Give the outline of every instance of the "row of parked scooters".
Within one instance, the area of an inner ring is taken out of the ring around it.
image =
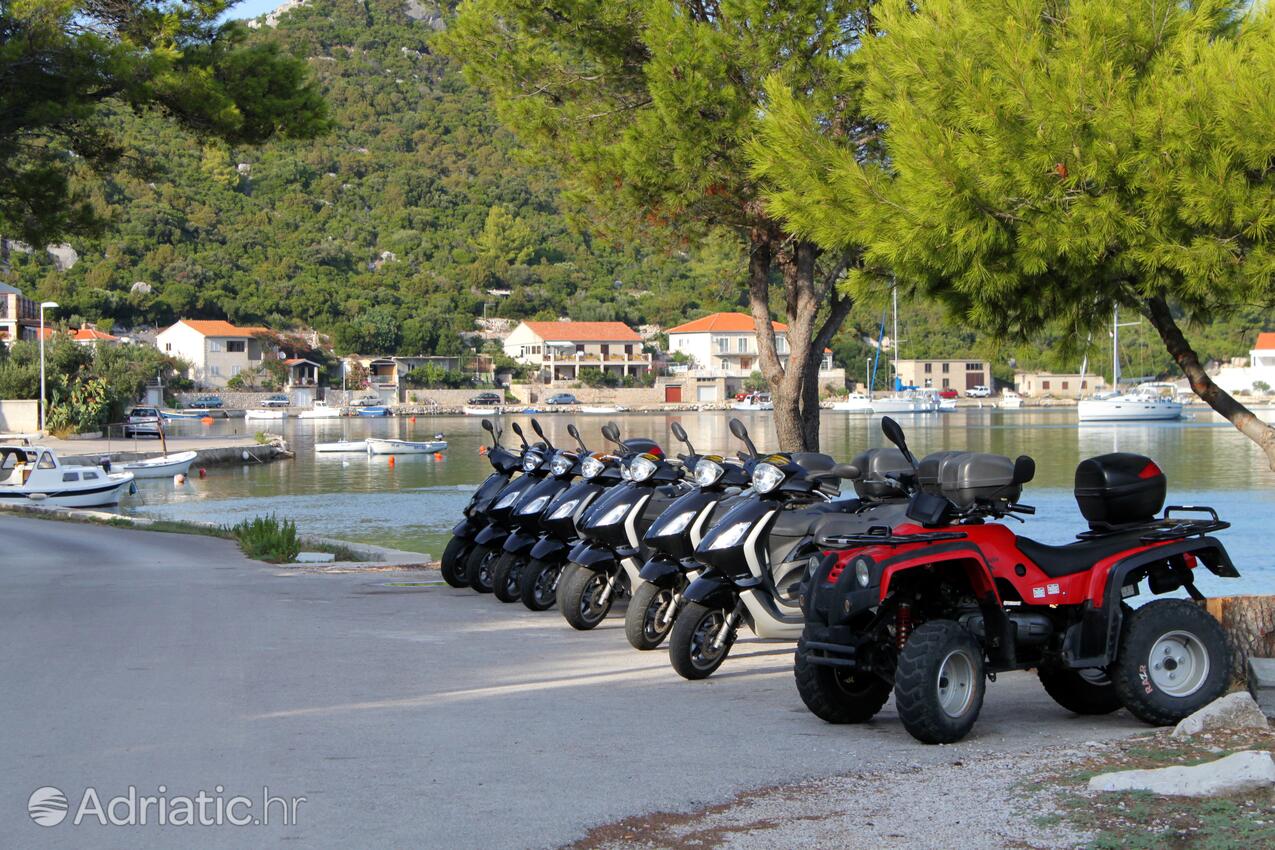
[[[699,454],[678,422],[670,427],[686,451],[670,459],[653,439],[623,438],[614,422],[600,429],[608,448],[592,451],[572,424],[567,429],[577,447],[555,447],[533,418],[534,443],[515,422],[520,450],[505,447],[499,427],[485,419],[492,473],[476,490],[442,557],[442,577],[453,587],[468,587],[541,612],[556,606],[571,627],[588,631],[601,623],[617,600],[626,597],[625,634],[636,650],[653,650],[668,640],[671,666],[686,679],[708,678],[725,660],[743,626],[761,638],[797,640],[794,679],[810,711],[831,723],[857,723],[873,718],[893,691],[901,721],[913,736],[928,743],[952,742],[969,733],[981,709],[986,681],[1002,670],[1036,669],[1047,692],[1065,709],[1090,715],[1125,708],[1151,724],[1173,723],[1225,692],[1230,676],[1229,650],[1221,626],[1201,608],[1191,572],[1200,563],[1222,577],[1238,574],[1213,532],[1227,527],[1210,508],[1162,507],[1167,484],[1160,469],[1144,456],[1120,453],[1088,459],[1077,468],[1076,498],[1090,526],[1074,543],[1052,547],[1014,534],[1001,520],[1035,511],[1017,501],[1035,471],[1032,459],[951,450],[916,459],[896,422],[885,417],[882,430],[895,447],[867,449],[845,465],[821,453],[760,453],[739,419],[729,425],[744,450],[734,454]],[[1145,584],[1153,595],[1183,590],[1191,599],[1160,599],[1135,609],[1124,602]],[[842,496],[842,482],[851,482],[854,496]]]

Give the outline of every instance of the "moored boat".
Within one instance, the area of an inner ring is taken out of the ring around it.
[[[376,455],[417,454],[432,454],[444,451],[448,446],[447,442],[441,440],[427,441],[412,441],[369,437],[366,441],[366,449],[369,454]]]
[[[314,447],[315,452],[322,453],[367,453],[367,439],[361,439],[359,440],[345,440],[320,443],[316,443]]]
[[[1023,403],[1023,399],[1015,390],[1005,389],[1002,394],[1002,398],[999,406],[1004,409],[1018,409],[1022,407]]]
[[[45,446],[0,445],[0,500],[9,503],[28,502],[68,507],[91,507],[117,505],[124,493],[133,488],[135,476],[130,472],[108,472],[100,466],[63,465],[53,450]]]
[[[462,408],[463,415],[478,416],[490,416],[499,415],[501,411],[496,407],[487,407],[469,406],[467,405]]]
[[[366,405],[355,408],[355,412],[358,416],[371,417],[384,417],[389,416],[391,412],[389,407],[384,405]]]
[[[578,411],[582,414],[613,414],[623,412],[625,408],[618,405],[582,405]]]
[[[151,458],[119,463],[118,466],[121,471],[130,472],[137,478],[165,478],[188,473],[189,468],[197,456],[197,451],[186,451],[172,454],[166,454]]]
[[[744,398],[731,404],[731,409],[738,411],[768,411],[774,409],[773,402],[769,393],[752,393]]]
[[[871,414],[873,411],[873,400],[863,393],[856,392],[851,394],[847,399],[835,402],[831,405],[831,409],[835,411],[866,414]]]
[[[258,420],[280,420],[288,418],[286,410],[267,408],[261,408],[259,409],[249,409],[244,412],[245,419]]]
[[[201,409],[184,409],[180,410],[160,410],[160,416],[165,420],[198,419],[208,415],[208,411]]]
[[[324,419],[339,418],[342,414],[342,410],[338,407],[329,407],[326,402],[321,400],[315,402],[312,408],[300,411],[296,416],[300,419]]]
[[[1182,404],[1172,398],[1141,390],[1126,394],[1118,393],[1079,401],[1077,405],[1079,422],[1146,421],[1167,421],[1180,419],[1182,414]]]

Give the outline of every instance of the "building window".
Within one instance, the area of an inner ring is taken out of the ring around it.
[[[715,348],[719,354],[725,354],[729,353],[729,338],[725,337],[718,337],[714,339]]]
[[[239,365],[233,365],[231,368],[231,375],[234,376],[240,374],[242,367]]]
[[[931,374],[933,370],[933,363],[925,363],[923,370],[925,374]]]
[[[167,352],[171,352],[172,350],[172,344],[170,343],[166,343],[165,346],[165,351]]]
[[[1082,390],[1087,388],[1087,381],[1082,381],[1081,384],[1081,388]]]
[[[950,370],[950,363],[942,363],[942,367],[941,370],[943,374],[948,374]]]
[[[208,347],[209,345],[209,351],[214,352],[222,352],[222,345],[220,341],[214,340],[209,340]]]
[[[1069,383],[1068,381],[1065,381],[1061,382],[1061,389],[1064,390],[1068,390],[1069,388]]]
[[[1044,379],[1041,384],[1043,390],[1048,390],[1051,388],[1050,381]]]
[[[226,351],[229,353],[244,353],[246,350],[246,342],[242,340],[229,340],[226,344]]]
[[[966,371],[982,371],[982,364],[979,362],[974,362],[972,363],[966,363],[965,365]]]
[[[209,372],[210,376],[216,377],[220,377],[221,375],[219,366],[213,365],[209,367]]]
[[[942,378],[942,386],[944,389],[949,388],[950,384],[950,380],[947,378]]]

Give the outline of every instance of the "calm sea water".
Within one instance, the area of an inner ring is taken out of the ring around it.
[[[303,531],[435,554],[440,552],[472,489],[490,470],[478,449],[487,436],[473,417],[420,417],[414,423],[404,419],[293,420],[269,424],[276,433],[281,425],[298,457],[292,461],[215,468],[179,487],[168,481],[139,481],[139,493],[123,505],[123,511],[168,518],[233,522],[269,512],[294,519]],[[1085,527],[1071,493],[1075,465],[1083,458],[1117,450],[1148,454],[1162,466],[1169,479],[1169,504],[1213,505],[1234,527],[1221,534],[1244,578],[1228,582],[1210,577],[1200,583],[1209,592],[1275,593],[1275,546],[1266,523],[1275,523],[1275,476],[1255,446],[1207,409],[1194,409],[1182,422],[1079,425],[1072,410],[980,410],[899,418],[917,455],[943,449],[965,449],[1034,457],[1038,474],[1021,499],[1039,510],[1016,528],[1032,538],[1053,543],[1065,543]],[[626,436],[650,436],[669,449],[674,443],[669,424],[681,421],[698,450],[736,451],[739,443],[729,435],[726,412],[635,414],[611,417],[558,414],[537,415],[552,441],[571,444],[565,426],[574,420],[591,448],[602,448],[599,427],[613,418]],[[313,443],[371,435],[426,440],[438,432],[451,444],[443,456],[398,456],[393,466],[386,457],[315,454]],[[844,461],[866,447],[884,445],[878,420],[825,411],[822,424],[823,450]],[[242,434],[257,431],[257,423],[218,419],[211,427],[183,420],[170,429],[177,433]],[[775,444],[769,413],[739,413],[761,451]],[[526,428],[529,416],[503,416],[506,428],[516,420]],[[507,429],[504,442],[516,445],[516,436]]]

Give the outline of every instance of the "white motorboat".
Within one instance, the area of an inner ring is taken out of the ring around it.
[[[616,405],[599,405],[591,406],[585,405],[580,407],[579,412],[582,414],[613,414],[623,412],[626,408]]]
[[[366,451],[373,455],[422,454],[432,454],[444,451],[448,446],[447,442],[441,440],[427,441],[412,441],[369,437],[366,441]]]
[[[197,456],[197,451],[186,451],[172,454],[166,454],[151,458],[116,464],[120,470],[133,473],[136,478],[166,478],[181,474],[187,474],[190,466]]]
[[[1128,394],[1118,393],[1082,400],[1077,405],[1079,422],[1142,421],[1164,421],[1181,419],[1183,405],[1174,399],[1145,389],[1140,388]]]
[[[54,451],[43,446],[0,445],[0,501],[7,503],[32,503],[71,507],[92,507],[117,505],[124,494],[133,488],[135,476],[132,472],[108,472],[100,466],[63,465]]]
[[[245,411],[245,419],[260,420],[282,420],[287,418],[287,411],[280,409],[260,408],[258,409],[249,409]]]
[[[953,412],[957,410],[957,399],[951,398],[938,398],[938,412]]]
[[[731,404],[731,409],[738,411],[769,411],[774,409],[774,405],[769,393],[757,393],[755,392],[738,401]]]
[[[932,399],[921,393],[902,392],[872,399],[872,415],[889,415],[934,412],[938,410],[937,395]]]
[[[491,416],[498,415],[501,411],[496,407],[480,407],[467,405],[462,408],[463,414],[473,416]]]
[[[344,415],[340,407],[329,407],[325,401],[320,400],[315,402],[313,408],[301,411],[296,415],[300,419],[327,419],[338,418]]]
[[[999,406],[1004,409],[1020,409],[1023,404],[1023,399],[1015,390],[1005,389],[1002,394],[1002,398]]]
[[[359,440],[345,440],[330,442],[316,443],[314,447],[315,452],[322,453],[364,453],[368,452],[367,439]]]
[[[866,414],[871,414],[873,411],[873,400],[865,394],[856,392],[851,394],[847,399],[833,403],[830,408],[835,411]]]

